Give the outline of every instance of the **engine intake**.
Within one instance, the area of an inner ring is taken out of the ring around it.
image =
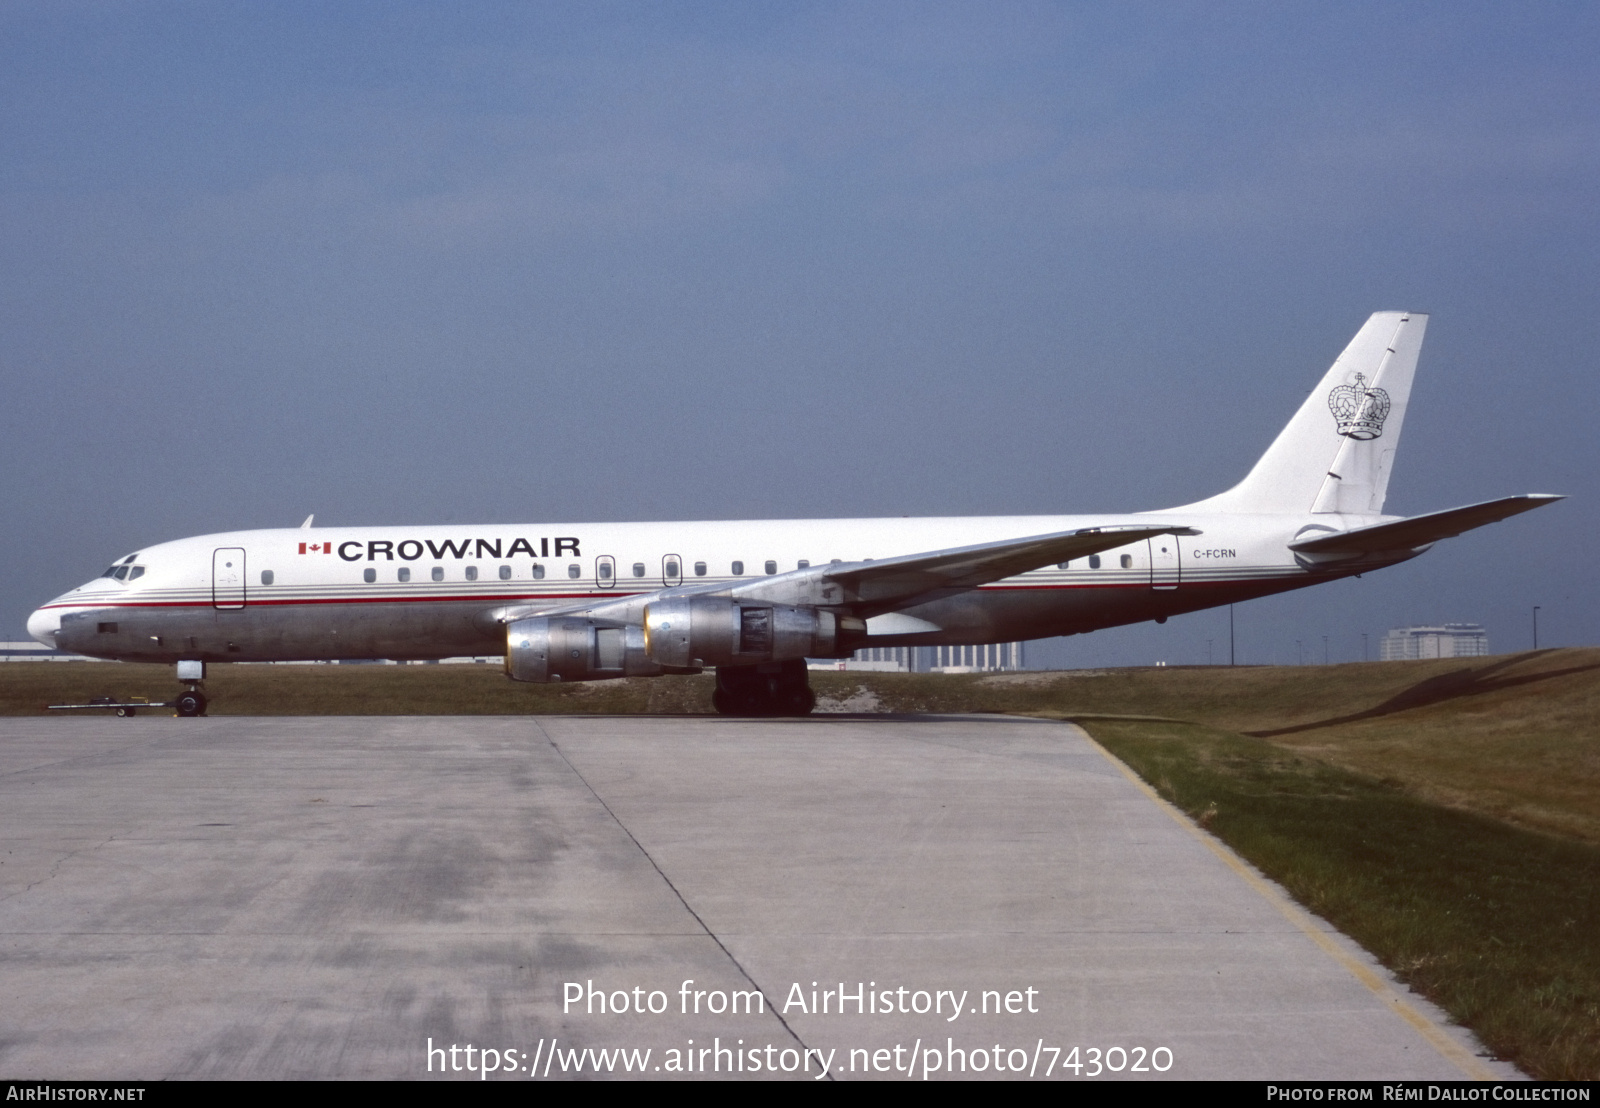
[[[650,658],[664,666],[673,667],[737,665],[835,655],[839,645],[838,618],[831,612],[819,609],[750,602],[726,597],[690,596],[670,598],[648,604],[644,614],[645,649]]]
[[[579,617],[529,617],[509,622],[506,629],[506,673],[515,680],[539,683],[609,679],[627,676],[657,676],[666,670],[648,657],[645,648],[645,635],[642,627]]]

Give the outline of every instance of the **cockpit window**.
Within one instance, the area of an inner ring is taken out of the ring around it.
[[[121,581],[135,579],[143,574],[145,567],[136,567],[132,565],[139,556],[138,551],[114,563],[100,576]]]

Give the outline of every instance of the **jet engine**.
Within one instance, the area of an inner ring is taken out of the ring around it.
[[[666,667],[731,666],[835,655],[839,646],[839,619],[831,612],[814,608],[779,605],[712,596],[680,596],[649,603],[644,612],[644,648],[650,658]]]
[[[646,652],[643,627],[584,617],[526,617],[506,624],[506,674],[516,680],[538,683],[595,680],[632,676],[657,676],[669,670],[650,659]]]

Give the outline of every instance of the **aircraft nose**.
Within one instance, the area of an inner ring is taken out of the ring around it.
[[[55,637],[60,628],[60,613],[54,609],[42,608],[30,614],[26,625],[28,634],[35,640],[52,649],[56,648]]]

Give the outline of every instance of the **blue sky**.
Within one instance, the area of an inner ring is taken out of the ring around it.
[[[1391,625],[1481,620],[1497,650],[1528,646],[1530,606],[1541,604],[1541,645],[1597,642],[1600,594],[1582,559],[1597,539],[1594,357],[1600,332],[1600,9],[1588,4],[293,4],[16,2],[0,10],[0,438],[4,616],[19,639],[27,611],[142,545],[190,534],[318,520],[330,524],[1121,511],[1183,504],[1236,482],[1371,310],[1401,308],[1433,313],[1388,507],[1409,514],[1527,490],[1571,493],[1570,501],[1450,542],[1408,566],[1237,609],[1241,661],[1294,661],[1298,639],[1348,660]],[[1198,662],[1226,636],[1226,611],[1070,640],[1034,654],[1070,666]]]

